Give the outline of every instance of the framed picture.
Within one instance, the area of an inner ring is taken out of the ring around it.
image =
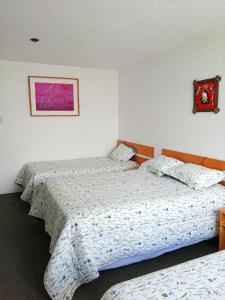
[[[219,82],[222,78],[220,76],[216,76],[216,77],[199,81],[195,80],[193,81],[194,91],[194,100],[193,113],[200,112],[212,112],[217,113],[219,112],[218,103]]]
[[[30,107],[30,115],[33,116],[80,116],[79,99],[79,79],[75,78],[46,77],[36,76],[28,76],[29,95]]]

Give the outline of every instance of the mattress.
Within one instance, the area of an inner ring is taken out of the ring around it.
[[[103,296],[100,300],[160,300],[165,299],[172,300],[176,300],[180,299],[185,300],[225,300],[225,251],[221,251],[216,253],[183,263],[169,268],[152,273],[124,282],[118,284],[110,288]]]
[[[102,174],[95,174],[83,176],[62,176],[58,178],[50,178],[45,185],[40,188],[31,206],[30,214],[45,220],[45,227],[51,238],[50,252],[51,256],[44,278],[44,284],[50,296],[54,299],[71,299],[77,287],[98,277],[100,271],[114,262],[127,258],[157,252],[167,248],[180,246],[193,243],[200,239],[208,239],[217,235],[217,212],[219,208],[225,205],[225,188],[219,184],[200,191],[195,191],[184,184],[168,176],[158,177],[146,170],[133,170],[135,171],[110,173],[106,176]]]
[[[133,169],[139,166],[133,161],[129,160],[128,162],[122,163],[116,162],[111,159],[107,157],[94,157],[92,158],[88,158],[68,160],[53,161],[49,161],[33,162],[25,164],[16,179],[16,183],[24,187],[24,190],[21,196],[21,199],[29,203],[33,202],[32,201],[33,195],[37,192],[38,188],[48,180],[48,178],[55,177],[63,175],[76,175],[96,173],[109,172]]]

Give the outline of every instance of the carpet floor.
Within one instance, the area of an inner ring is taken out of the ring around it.
[[[44,232],[44,224],[35,218],[28,216],[29,209],[29,205],[21,201],[19,193],[12,194],[0,195],[0,299],[9,300],[39,300],[50,299],[43,285],[43,275],[49,259],[49,255],[48,251],[50,240],[49,236]],[[103,294],[108,288],[117,283],[186,261],[192,259],[215,252],[218,248],[218,241],[216,238],[187,247],[168,253],[156,258],[116,269],[100,272],[100,277],[90,283],[82,285],[75,293],[73,300],[95,300],[100,299]]]

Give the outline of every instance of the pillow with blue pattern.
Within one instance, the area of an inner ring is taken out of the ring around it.
[[[121,144],[113,150],[109,155],[108,157],[113,160],[117,162],[121,162],[122,163],[126,162],[133,157],[136,153],[136,151],[134,149],[127,146],[123,144]]]
[[[143,163],[140,168],[146,168],[146,169],[160,177],[164,175],[168,169],[169,169],[176,166],[184,164],[183,163],[183,162],[173,158],[165,156],[166,155],[161,155],[157,157],[144,162],[144,167],[143,165],[142,167]]]
[[[184,164],[170,169],[166,171],[166,174],[175,178],[183,182],[189,186],[190,187],[196,190],[200,190],[203,188],[207,188],[225,179],[225,175],[224,171],[221,171],[194,164],[190,163],[189,163]]]

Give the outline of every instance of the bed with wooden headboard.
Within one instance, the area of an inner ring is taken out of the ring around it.
[[[149,159],[154,157],[154,147],[140,144],[135,143],[127,141],[122,140],[118,140],[117,142],[117,146],[121,144],[123,144],[134,149],[136,152],[136,153],[132,159],[134,161],[139,164],[140,164]]]
[[[192,163],[200,165],[208,168],[220,170],[225,170],[225,161],[221,160],[219,160],[203,156],[200,156],[182,152],[166,149],[162,149],[162,154],[166,156],[174,158],[182,161],[186,163]],[[225,181],[222,181],[221,184],[225,186]]]

